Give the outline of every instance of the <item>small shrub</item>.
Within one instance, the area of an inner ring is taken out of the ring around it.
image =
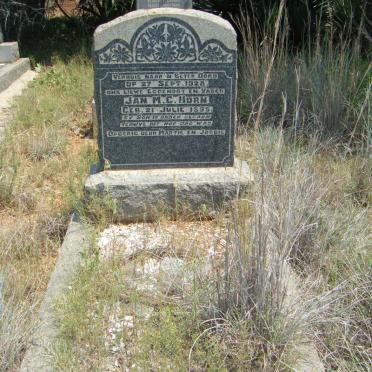
[[[69,219],[70,221],[70,216],[65,214],[59,213],[55,215],[46,213],[38,217],[36,224],[36,231],[40,239],[44,240],[48,238],[54,240],[58,242],[62,242],[68,227]]]
[[[16,170],[16,168],[9,166],[7,167],[0,167],[0,205],[3,207],[10,204],[12,200],[13,191],[17,177]]]
[[[20,260],[26,257],[39,256],[43,250],[45,243],[45,239],[38,234],[34,224],[29,221],[20,220],[12,224],[12,227],[4,227],[0,233],[0,244],[2,248],[0,255],[0,262],[12,259],[16,259]]]
[[[31,160],[35,161],[39,161],[45,159],[49,159],[57,155],[61,155],[64,151],[67,143],[66,135],[61,129],[57,129],[52,127],[45,127],[40,133],[34,134],[29,137],[27,141],[26,147],[27,155]]]
[[[257,369],[261,369],[263,365],[278,368],[292,362],[298,352],[292,352],[306,338],[315,340],[326,367],[346,370],[368,370],[371,360],[367,345],[371,343],[369,315],[371,299],[370,267],[371,257],[370,207],[359,201],[366,181],[371,175],[370,168],[364,168],[366,159],[359,156],[337,156],[324,150],[318,154],[312,143],[298,147],[298,142],[291,144],[292,137],[285,138],[282,130],[266,129],[256,133],[252,151],[256,154],[256,185],[246,199],[238,203],[230,221],[224,262],[217,280],[217,299],[223,320],[216,321],[230,350],[236,345],[246,345],[236,349],[234,355],[248,353],[254,344],[250,357]],[[291,275],[296,282],[294,271],[298,276],[297,291],[288,279]],[[234,368],[241,367],[240,361],[234,358]]]
[[[115,200],[111,196],[107,194],[96,193],[92,193],[85,196],[83,202],[79,201],[76,207],[82,219],[91,224],[101,227],[105,227],[111,223],[115,223],[117,219],[117,213]]]

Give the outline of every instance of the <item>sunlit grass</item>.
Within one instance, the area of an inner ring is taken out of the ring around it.
[[[82,183],[88,172],[90,163],[94,161],[95,151],[91,141],[78,138],[70,131],[72,122],[86,110],[92,95],[92,69],[89,62],[77,57],[67,65],[59,61],[51,68],[41,68],[37,77],[23,95],[17,99],[12,110],[13,118],[6,128],[5,137],[0,148],[0,217],[1,221],[0,238],[0,271],[4,286],[0,301],[3,305],[0,315],[1,370],[13,370],[19,364],[36,321],[35,317],[38,304],[42,298],[69,220],[72,209],[82,194]]]

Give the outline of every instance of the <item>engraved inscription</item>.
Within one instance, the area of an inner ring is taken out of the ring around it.
[[[119,73],[110,73],[102,80],[114,82],[124,89],[104,89],[100,95],[111,97],[122,104],[116,105],[119,127],[129,129],[124,131],[110,130],[105,132],[107,137],[152,136],[185,136],[196,135],[201,136],[226,135],[226,131],[216,130],[180,130],[166,131],[162,130],[146,131],[137,131],[138,128],[185,127],[212,127],[217,119],[214,108],[211,104],[214,100],[213,96],[226,96],[226,88],[219,86],[212,86],[217,84],[226,85],[226,74],[222,71],[205,72],[201,71],[179,71],[162,73],[150,72],[145,74]],[[157,88],[166,85],[175,85],[181,87],[173,88]],[[190,86],[202,86],[197,88],[186,88]],[[133,128],[133,134],[128,130]]]
[[[227,134],[225,130],[206,130],[162,130],[140,131],[107,131],[107,137],[137,137],[160,136],[194,136],[192,135],[198,136],[203,135],[208,136],[223,135]]]

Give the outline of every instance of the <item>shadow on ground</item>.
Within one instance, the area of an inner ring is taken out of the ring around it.
[[[20,52],[22,57],[29,57],[34,68],[37,64],[49,65],[53,63],[53,60],[58,59],[67,62],[73,57],[77,55],[81,55],[90,57],[91,53],[91,48],[92,36],[95,26],[87,22],[83,22],[80,18],[74,17],[70,18],[62,17],[57,17],[45,21],[45,22],[33,25],[24,30],[20,43]]]

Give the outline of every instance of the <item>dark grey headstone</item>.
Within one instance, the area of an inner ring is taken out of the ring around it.
[[[178,8],[187,9],[191,9],[192,7],[192,0],[137,0],[136,2],[136,6],[137,10],[140,9],[160,8],[167,7]]]
[[[236,33],[228,22],[216,16],[197,11],[165,10],[158,9],[148,14],[134,12],[97,28],[94,38],[95,99],[100,130],[99,137],[101,161],[109,163],[112,168],[147,168],[232,166],[234,158],[234,141],[236,86]]]

